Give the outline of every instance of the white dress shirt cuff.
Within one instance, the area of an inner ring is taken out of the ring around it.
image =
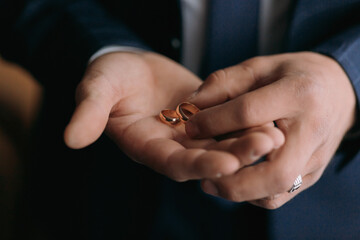
[[[138,48],[134,47],[122,46],[112,45],[110,46],[106,46],[102,48],[93,54],[90,58],[88,63],[90,64],[92,62],[96,59],[106,54],[114,52],[131,52],[135,53],[140,52],[144,52],[145,50]]]

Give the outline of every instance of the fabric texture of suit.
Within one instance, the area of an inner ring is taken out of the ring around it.
[[[170,44],[174,38],[181,39],[181,15],[178,1],[169,0],[149,1],[145,0],[121,1],[51,0],[7,1],[1,0],[0,5],[1,28],[9,34],[0,38],[0,52],[8,59],[19,63],[29,69],[46,88],[44,109],[40,121],[43,129],[39,128],[38,150],[48,145],[55,153],[61,151],[60,156],[52,156],[54,162],[61,162],[62,158],[80,159],[75,162],[67,186],[74,182],[86,179],[86,196],[93,200],[87,200],[86,220],[75,226],[90,234],[89,239],[102,239],[114,235],[126,238],[142,235],[149,238],[174,239],[230,238],[236,235],[241,236],[237,229],[246,232],[241,226],[245,221],[249,230],[248,235],[255,234],[254,229],[270,239],[360,239],[360,189],[357,185],[360,179],[360,139],[352,139],[344,141],[319,182],[276,211],[266,211],[244,204],[234,204],[207,196],[201,192],[196,182],[178,184],[166,179],[130,163],[121,164],[110,159],[108,166],[95,158],[100,156],[99,149],[110,143],[105,139],[86,150],[78,152],[67,150],[61,141],[62,130],[70,116],[73,106],[72,98],[74,89],[80,79],[91,55],[102,47],[110,45],[132,46],[158,52],[178,61],[181,59],[181,48],[175,48]],[[300,0],[293,3],[291,18],[282,52],[314,51],[331,56],[342,66],[351,81],[357,96],[359,106],[360,98],[360,0]],[[257,22],[240,21],[244,16],[258,14],[251,1],[233,0],[226,1],[214,0],[209,4],[218,3],[217,13],[208,26],[203,63],[203,77],[217,69],[235,64],[256,55]],[[96,177],[100,175],[115,175],[112,165],[129,168],[144,175],[136,174],[137,178],[131,178],[136,186],[142,186],[149,175],[155,182],[152,201],[147,199],[135,203],[128,199],[136,198],[138,192],[120,182],[127,179],[119,177]],[[145,220],[138,222],[134,218],[120,228],[119,219],[107,212],[104,206],[112,198],[118,199],[126,207],[116,207],[120,219],[126,217],[151,220],[151,224]],[[40,172],[47,167],[57,172],[58,166],[45,161],[48,155],[36,153],[39,160],[29,168],[34,172]],[[147,200],[157,207],[153,211],[140,206]],[[61,186],[64,182],[53,178],[48,187]],[[79,177],[77,171],[85,165],[89,170]],[[93,157],[93,163],[102,169],[91,167],[86,160]],[[234,41],[246,35],[249,41]],[[75,196],[81,203],[85,196],[80,194]],[[137,211],[123,211],[130,207],[141,209]],[[52,143],[44,143],[44,139],[55,139]],[[68,167],[59,163],[65,172],[69,171]],[[30,195],[34,202],[40,197]],[[31,177],[35,183],[41,182],[35,177]],[[73,231],[69,222],[67,232]],[[116,154],[116,147],[112,146],[112,153]],[[117,186],[125,187],[118,193]],[[61,193],[70,193],[66,188]],[[42,209],[37,204],[33,209]],[[50,175],[40,175],[45,178]],[[55,233],[57,228],[52,226]]]

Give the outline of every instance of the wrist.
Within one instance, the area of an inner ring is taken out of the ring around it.
[[[126,46],[110,45],[111,46],[106,46],[100,49],[91,56],[88,63],[90,64],[91,63],[98,58],[107,54],[112,53],[118,52],[137,53],[141,53],[146,51],[146,50],[139,48]]]

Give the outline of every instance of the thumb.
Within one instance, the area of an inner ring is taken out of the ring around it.
[[[79,149],[87,146],[97,140],[105,129],[113,103],[111,96],[112,89],[106,85],[106,81],[101,81],[101,79],[94,79],[92,80],[83,80],[78,87],[76,94],[78,104],[73,114],[69,123],[65,129],[64,136],[64,140],[67,146],[74,149]]]

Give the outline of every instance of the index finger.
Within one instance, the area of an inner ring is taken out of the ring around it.
[[[249,91],[260,87],[267,83],[272,71],[277,66],[277,62],[272,56],[268,56],[264,57],[256,57],[236,65],[219,70],[209,75],[202,85],[188,101],[190,101],[201,109],[211,107],[225,102]]]
[[[291,90],[286,85],[288,85],[281,80],[279,80],[263,87],[247,93],[225,103],[203,110],[191,117],[189,121],[186,124],[186,131],[189,137],[200,138],[213,137],[224,134],[243,129],[257,126],[291,116],[297,106]]]

